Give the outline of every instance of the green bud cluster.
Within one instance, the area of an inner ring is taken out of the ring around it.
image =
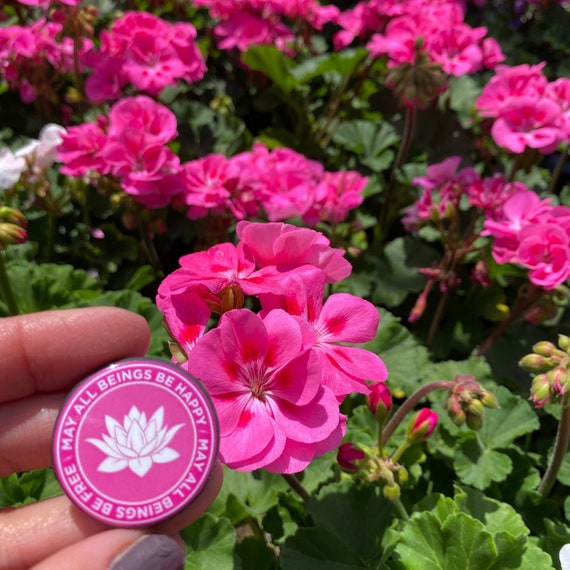
[[[532,381],[530,398],[536,408],[543,407],[548,401],[564,402],[568,400],[570,392],[570,337],[561,333],[558,337],[558,346],[548,341],[541,341],[532,346],[533,352],[524,356],[519,362],[519,366],[534,375]]]
[[[496,397],[491,392],[484,388],[471,376],[457,374],[454,379],[456,386],[451,392],[444,405],[450,417],[458,427],[465,424],[471,429],[477,430],[482,427],[485,408],[499,408]]]
[[[447,83],[447,77],[440,64],[431,61],[425,52],[417,44],[415,63],[404,62],[388,70],[386,78],[387,85],[404,105],[419,108],[426,108],[445,87]]]

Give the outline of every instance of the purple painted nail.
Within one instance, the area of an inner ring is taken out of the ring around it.
[[[114,559],[108,570],[182,570],[184,566],[185,555],[178,543],[173,539],[165,535],[157,534],[151,534],[143,537],[133,544],[130,548]]]

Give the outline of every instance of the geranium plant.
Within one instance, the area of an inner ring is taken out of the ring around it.
[[[201,380],[219,415],[224,486],[208,513],[181,534],[188,546],[186,568],[303,569],[565,568],[570,540],[570,314],[570,174],[566,166],[570,147],[569,10],[566,2],[532,2],[245,0],[143,1],[9,0],[0,6],[0,315],[103,304],[121,306],[144,315],[153,331],[150,355],[171,360]],[[140,476],[157,463],[178,459],[168,444],[178,425],[163,425],[161,408],[148,418],[135,407],[123,418],[107,418],[107,432],[89,442],[104,454],[101,470],[129,469]],[[61,492],[50,469],[10,475],[0,480],[0,508],[38,500]]]

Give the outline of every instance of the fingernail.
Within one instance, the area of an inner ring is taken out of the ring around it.
[[[157,534],[146,535],[140,539],[124,552],[112,561],[109,570],[183,570],[185,555],[178,543],[173,539],[165,535]]]

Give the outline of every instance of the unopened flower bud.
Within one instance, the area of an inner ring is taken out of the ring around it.
[[[570,375],[567,369],[563,366],[559,366],[551,370],[549,374],[550,378],[550,382],[553,390],[560,394],[565,394],[568,390],[568,384],[570,380]]]
[[[494,394],[486,390],[480,395],[480,400],[484,407],[488,408],[497,409],[499,408],[499,404],[497,399]]]
[[[428,408],[424,408],[415,414],[415,415],[411,420],[408,426],[407,433],[407,438],[412,442],[418,442],[427,439],[432,433],[437,425],[438,417],[437,413]]]
[[[27,235],[25,229],[17,225],[10,223],[0,223],[0,247],[4,248],[10,245],[20,244],[27,241]]]
[[[400,488],[398,484],[395,483],[390,485],[385,485],[383,488],[383,493],[385,498],[391,501],[399,500],[401,493]]]
[[[482,403],[479,399],[473,398],[467,403],[466,410],[467,415],[473,415],[482,417],[484,413],[484,407]]]
[[[537,343],[532,347],[534,352],[541,356],[548,357],[552,356],[557,349],[555,345],[548,341],[541,341]]]
[[[536,408],[539,408],[545,405],[551,398],[551,383],[549,375],[545,373],[537,375],[533,379],[531,389],[531,396],[530,398]]]
[[[467,411],[466,416],[466,423],[469,428],[476,431],[482,427],[483,423],[483,418],[481,415],[473,414]]]
[[[368,406],[370,410],[376,418],[379,423],[383,424],[390,412],[392,405],[392,399],[390,391],[384,382],[378,382],[370,386],[370,393],[368,397]]]
[[[455,394],[451,394],[445,403],[445,408],[453,422],[459,427],[465,422],[465,413],[460,402]]]
[[[570,337],[566,335],[562,334],[558,334],[558,344],[560,348],[561,349],[565,351],[570,353]]]
[[[535,353],[531,353],[524,356],[519,362],[519,366],[526,371],[531,372],[537,372],[543,370],[545,367],[545,357]]]
[[[20,210],[6,206],[2,206],[0,209],[0,220],[25,228],[27,225],[27,220],[24,214]]]
[[[337,457],[337,462],[342,469],[349,472],[354,472],[358,471],[358,467],[357,462],[365,459],[366,455],[363,451],[359,449],[352,443],[348,442],[343,444],[338,448]]]

